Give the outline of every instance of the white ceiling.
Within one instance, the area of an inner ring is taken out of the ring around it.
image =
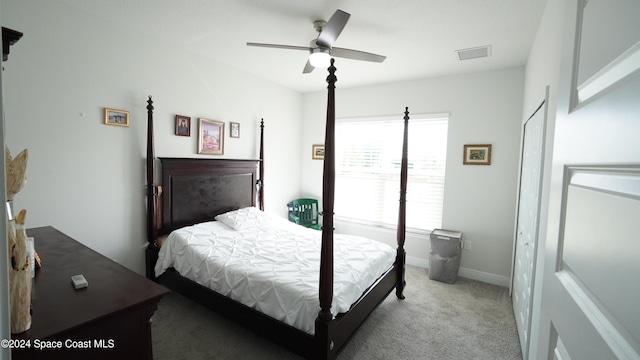
[[[317,69],[310,74],[301,74],[308,54],[303,51],[248,47],[245,42],[253,42],[305,46],[318,35],[313,28],[313,20],[328,20],[337,8],[351,14],[350,20],[336,42],[335,47],[349,48],[388,56],[384,63],[372,63],[347,59],[336,59],[337,87],[342,88],[504,68],[524,65],[530,49],[547,0],[323,0],[156,0],[150,1],[114,0],[61,0],[70,5],[155,37],[163,38],[201,55],[257,75],[301,92],[326,90],[326,70]],[[492,45],[491,57],[459,61],[454,50],[478,47]]]

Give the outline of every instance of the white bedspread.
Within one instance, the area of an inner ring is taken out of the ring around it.
[[[319,310],[319,299],[318,290],[321,232],[303,227],[274,216],[274,220],[268,224],[236,230],[218,221],[207,222],[173,231],[163,243],[155,269],[156,276],[160,276],[166,269],[173,267],[183,276],[310,334],[314,333],[314,323]],[[332,314],[346,312],[350,307],[375,280],[391,267],[395,259],[395,249],[383,243],[360,237],[334,234],[334,295],[332,305]]]

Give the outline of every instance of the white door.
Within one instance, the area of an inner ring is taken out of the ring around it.
[[[537,249],[538,232],[544,143],[546,108],[546,100],[536,110],[534,114],[524,123],[521,163],[518,209],[514,263],[512,296],[514,313],[522,350],[523,358],[527,360],[528,347],[530,334],[531,310],[535,271],[534,267]]]
[[[640,0],[566,0],[565,36],[554,141],[550,195],[549,219],[545,257],[539,350],[540,358],[559,359],[640,359]]]

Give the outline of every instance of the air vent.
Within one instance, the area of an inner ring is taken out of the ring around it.
[[[464,49],[456,50],[456,52],[460,61],[478,58],[487,57],[491,55],[491,45],[486,45],[486,46]]]

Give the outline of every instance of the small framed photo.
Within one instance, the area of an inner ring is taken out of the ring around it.
[[[129,111],[119,110],[108,108],[104,108],[104,124],[109,125],[128,127],[129,125]]]
[[[325,148],[324,144],[313,144],[312,147],[312,159],[317,160],[323,160],[324,158]]]
[[[491,144],[484,144],[482,145],[464,145],[464,153],[463,164],[468,165],[491,165]]]
[[[175,121],[175,135],[181,136],[185,136],[190,137],[191,118],[187,116],[177,115],[176,114]]]
[[[224,152],[224,122],[210,120],[199,118],[199,125],[198,154],[203,154],[222,155]]]
[[[240,136],[240,123],[234,122],[230,122],[230,137],[233,138],[239,138]]]

